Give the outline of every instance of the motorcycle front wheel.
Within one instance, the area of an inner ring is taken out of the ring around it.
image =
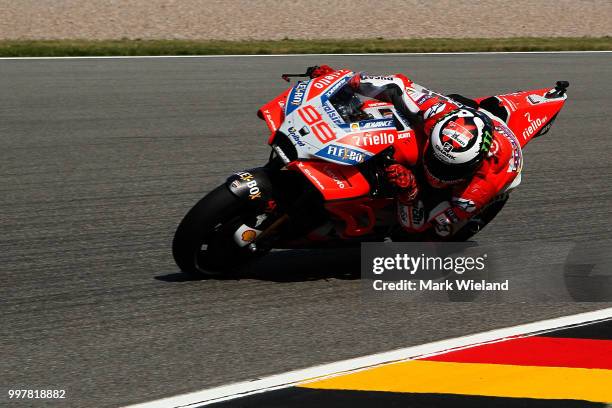
[[[217,276],[230,273],[263,253],[250,251],[247,247],[241,247],[234,242],[233,235],[235,231],[252,212],[243,201],[231,193],[225,185],[221,185],[202,198],[185,216],[179,225],[175,233],[172,246],[173,257],[178,267],[185,273],[202,276]]]

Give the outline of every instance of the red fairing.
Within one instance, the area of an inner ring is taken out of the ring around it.
[[[393,199],[373,199],[369,197],[363,197],[348,201],[338,201],[325,203],[326,210],[333,214],[344,222],[345,226],[342,235],[346,238],[361,236],[371,232],[376,224],[376,213],[381,209],[393,204]]]
[[[281,125],[284,119],[284,108],[287,97],[292,88],[288,88],[287,90],[271,101],[262,106],[258,111],[257,114],[259,118],[264,120],[271,131],[271,135],[268,141],[268,144],[272,143],[275,132]]]
[[[427,138],[422,132],[416,132],[410,128],[409,130],[398,133],[398,137],[394,144],[395,152],[394,157],[398,162],[410,167],[416,166],[421,161],[421,152],[423,151]]]
[[[376,223],[376,212],[381,208],[389,205],[392,199],[373,199],[369,197],[370,185],[362,174],[354,167],[345,166],[323,161],[295,161],[286,166],[291,170],[298,170],[315,185],[324,197],[326,209],[344,222],[345,226],[342,234],[346,237],[357,237],[371,232]]]
[[[369,194],[370,186],[368,182],[356,167],[349,166],[345,166],[329,162],[321,161],[297,161],[290,163],[287,167],[291,170],[297,170],[304,174],[321,193],[326,201],[355,198]]]

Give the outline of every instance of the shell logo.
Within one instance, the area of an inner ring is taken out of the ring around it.
[[[241,235],[241,239],[246,242],[250,242],[254,240],[255,239],[257,235],[256,231],[252,230],[245,230]]]

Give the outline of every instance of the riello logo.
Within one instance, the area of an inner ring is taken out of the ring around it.
[[[384,145],[389,145],[395,142],[395,134],[391,132],[386,132],[372,133],[366,132],[365,134],[359,135],[350,135],[340,140],[341,143],[346,143],[358,147],[368,147]]]
[[[348,71],[344,70],[340,70],[318,78],[317,79],[313,86],[318,89],[322,89],[329,85],[342,76],[348,72]]]
[[[528,118],[530,122],[529,126],[523,131],[522,135],[524,139],[525,140],[526,140],[535,133],[535,132],[542,124],[546,123],[547,119],[547,115],[543,118],[538,118],[532,121],[531,121],[529,116]]]

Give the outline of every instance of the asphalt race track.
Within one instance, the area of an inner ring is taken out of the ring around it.
[[[360,296],[359,250],[274,252],[237,280],[186,280],[174,265],[169,248],[175,227],[189,207],[233,171],[263,164],[269,152],[266,126],[254,115],[257,108],[287,86],[280,78],[282,72],[299,72],[316,63],[380,73],[405,72],[418,82],[443,92],[479,96],[523,89],[552,86],[556,80],[570,80],[569,100],[549,134],[531,143],[526,150],[523,183],[498,218],[477,237],[482,242],[561,240],[588,243],[611,238],[612,178],[610,123],[612,53],[592,54],[553,54],[424,56],[191,58],[0,61],[0,262],[2,281],[0,289],[2,401],[6,401],[8,389],[66,389],[65,401],[12,401],[10,406],[114,407],[304,367],[515,324],[608,307],[611,303],[426,303],[378,302]]]

